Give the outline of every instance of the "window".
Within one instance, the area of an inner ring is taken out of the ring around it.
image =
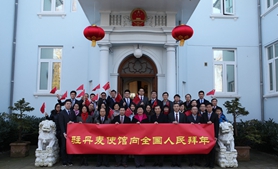
[[[43,6],[42,11],[45,12],[60,12],[64,11],[64,3],[63,1],[65,0],[42,0],[43,2]]]
[[[62,55],[62,47],[40,47],[39,50],[39,77],[38,90],[41,91],[49,91],[56,86],[57,90],[60,90],[61,69]]]
[[[268,0],[266,1],[267,5],[267,8],[269,8],[276,4],[277,2],[278,4],[278,0]]]
[[[224,49],[226,50],[220,49],[214,49],[213,51],[214,65],[214,87],[216,91],[216,92],[227,93],[235,93],[236,91],[236,65],[235,50],[233,49]]]
[[[269,91],[272,92],[278,92],[278,59],[278,42],[275,43],[267,47],[267,57],[268,63],[269,85]]]
[[[213,12],[214,14],[227,15],[233,15],[234,13],[234,0],[213,0]]]
[[[72,6],[71,11],[75,12],[76,10],[77,12],[77,0],[72,0]]]

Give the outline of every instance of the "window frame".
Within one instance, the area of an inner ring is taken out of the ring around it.
[[[212,48],[212,52],[213,66],[213,86],[215,90],[215,74],[214,76],[215,69],[215,65],[222,65],[223,69],[222,82],[222,92],[218,91],[215,91],[216,95],[225,95],[229,96],[233,95],[237,95],[238,80],[237,77],[237,49],[235,48]],[[215,61],[214,58],[214,52],[215,50],[219,50],[223,51],[226,50],[230,50],[234,51],[234,61]],[[227,66],[229,65],[233,65],[234,67],[234,84],[233,82],[234,88],[234,92],[228,92],[228,89],[227,84],[228,86],[227,79]]]
[[[269,7],[268,4],[268,0],[265,1],[265,6],[267,10],[271,8],[275,5],[278,4],[278,0],[275,4],[274,1],[275,0],[269,0],[270,2]]]
[[[60,77],[60,89],[57,89],[57,92],[60,92],[61,90],[61,86],[62,72],[62,68],[63,50],[63,46],[39,46],[38,49],[38,66],[37,73],[38,71],[37,78],[38,76],[37,83],[37,92],[40,93],[49,93],[49,92],[52,88],[52,82],[53,72],[52,74],[53,67],[53,63],[57,63],[56,62],[60,63],[60,70],[61,68]],[[53,49],[58,48],[62,49],[62,58],[60,59],[41,59],[41,49],[44,48],[49,48]],[[44,62],[48,63],[48,76],[47,89],[40,89],[40,85],[41,67],[41,63],[42,63]]]
[[[234,16],[235,14],[235,0],[233,0],[233,11],[232,13],[226,12],[226,0],[218,0],[220,4],[221,10],[220,8],[220,13],[214,13],[213,10],[214,7],[213,6],[214,2],[213,4],[213,0],[212,1],[212,13],[213,15],[228,16]]]
[[[44,11],[44,0],[41,0],[41,12],[44,13],[64,13],[65,11],[65,0],[63,0],[63,9],[60,11],[56,11],[55,9],[56,1],[58,0],[51,0],[51,10],[49,11]]]
[[[268,93],[278,93],[277,82],[278,82],[277,75],[276,75],[278,70],[276,70],[276,59],[278,62],[278,55],[276,57],[275,49],[275,45],[278,45],[278,41],[275,42],[265,47],[266,55],[267,72],[267,79],[268,89]],[[270,64],[272,64],[272,88],[271,90],[271,85],[270,68]],[[272,56],[273,56],[270,60],[269,57],[269,48],[271,48],[272,46]],[[277,53],[278,54],[278,50]]]

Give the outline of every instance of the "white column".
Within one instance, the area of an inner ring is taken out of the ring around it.
[[[172,100],[173,100],[173,97],[176,93],[176,63],[175,54],[176,50],[175,46],[166,45],[167,54],[166,58],[167,56],[166,62],[167,60],[167,64],[166,81],[166,90],[169,94],[169,99]]]
[[[101,92],[105,91],[104,90],[102,87],[109,81],[109,49],[110,45],[108,44],[99,44],[100,50],[100,60],[99,67],[100,65],[99,72],[99,78],[100,88],[101,86],[100,91]]]

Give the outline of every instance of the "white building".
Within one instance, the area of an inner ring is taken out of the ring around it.
[[[14,5],[18,0],[14,2],[4,1],[5,8],[2,12],[1,23],[6,23],[1,28],[1,64],[0,69],[2,94],[0,112],[7,112],[10,104],[24,97],[28,101],[37,109],[31,115],[42,116],[39,111],[41,104],[46,101],[46,109],[49,113],[56,102],[56,96],[49,93],[53,86],[59,87],[58,94],[76,89],[80,84],[84,84],[86,92],[90,93],[93,88],[100,83],[102,87],[108,80],[112,88],[120,92],[128,88],[135,94],[139,87],[144,87],[148,94],[153,90],[158,90],[159,99],[164,91],[169,91],[171,100],[175,94],[179,93],[183,100],[185,94],[190,93],[195,99],[199,90],[209,91],[216,88],[215,98],[218,98],[220,107],[227,100],[239,97],[250,114],[242,119],[253,119],[266,120],[271,117],[278,122],[278,116],[274,113],[277,109],[278,93],[278,62],[277,5],[277,0],[248,0],[244,1],[234,0],[144,0],[139,1],[117,0],[39,0],[22,3],[18,2],[18,10]],[[172,29],[180,23],[184,23],[191,26],[194,31],[193,37],[185,42],[184,47],[179,47],[171,35]],[[104,29],[106,33],[104,39],[98,42],[95,48],[91,47],[91,43],[83,36],[83,29],[92,24],[96,24]],[[131,26],[130,14],[134,8],[142,8],[146,13],[145,26]],[[144,55],[138,59],[133,56],[134,52],[139,47]],[[17,13],[17,19],[13,12]],[[12,42],[15,35],[15,43]],[[212,98],[207,96],[208,101]]]

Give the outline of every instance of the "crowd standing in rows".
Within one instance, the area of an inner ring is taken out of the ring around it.
[[[54,108],[49,115],[45,113],[47,119],[52,120],[56,123],[57,137],[59,141],[62,161],[63,165],[67,165],[72,166],[72,155],[67,154],[66,149],[67,127],[67,123],[92,123],[101,124],[146,123],[176,123],[187,123],[198,124],[203,123],[214,124],[215,140],[218,137],[219,123],[227,120],[223,113],[222,108],[217,105],[217,99],[213,98],[210,102],[204,98],[205,94],[204,91],[199,91],[198,94],[199,98],[196,100],[191,98],[191,94],[186,94],[184,103],[181,99],[180,95],[176,94],[173,101],[168,100],[169,95],[166,91],[162,95],[163,100],[157,99],[157,92],[152,90],[150,99],[146,96],[143,88],[140,88],[138,92],[138,96],[140,100],[136,105],[130,97],[130,90],[124,90],[124,96],[121,100],[117,102],[117,92],[113,89],[108,97],[105,92],[102,92],[98,100],[94,100],[96,94],[85,94],[83,98],[79,100],[76,99],[76,91],[70,91],[70,98],[62,102],[59,95],[57,95],[58,101]],[[209,154],[205,156],[206,162],[205,167],[214,168],[215,154],[215,148],[213,148]],[[97,167],[104,166],[109,167],[109,155],[97,155]],[[117,167],[121,165],[127,168],[127,155],[115,155],[116,165]],[[145,155],[134,155],[135,164],[136,168],[145,166]],[[195,165],[200,166],[200,155],[189,155],[189,166]],[[181,159],[182,155],[172,155],[172,167],[176,166],[181,167]],[[154,166],[163,166],[164,155],[154,155]],[[87,155],[82,155],[81,165],[88,165]],[[125,115],[127,109],[132,110],[129,116]],[[61,111],[61,106],[66,107]],[[113,110],[113,114],[110,115],[111,110]]]

